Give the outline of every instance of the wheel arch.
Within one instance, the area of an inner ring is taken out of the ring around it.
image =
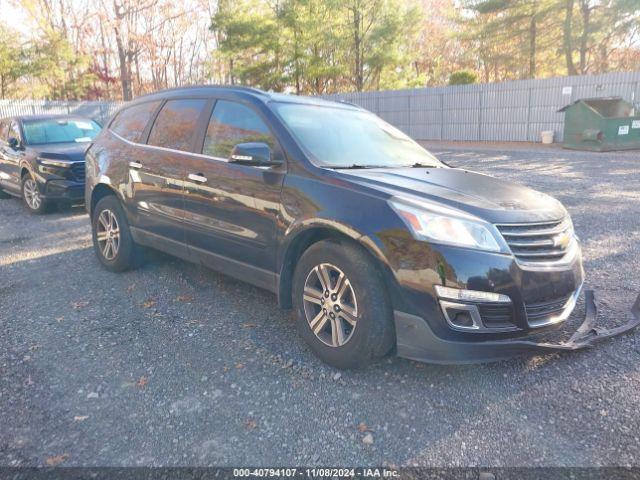
[[[347,242],[358,246],[371,258],[381,274],[389,292],[393,292],[397,287],[394,276],[383,255],[379,248],[369,239],[349,229],[340,229],[326,225],[314,225],[297,232],[287,243],[281,256],[279,282],[277,293],[279,306],[286,309],[292,308],[292,288],[294,272],[298,261],[307,249],[317,242],[325,240],[333,240],[337,242]],[[390,300],[393,304],[394,295],[390,295]]]
[[[103,198],[110,195],[118,197],[117,192],[110,186],[104,183],[99,183],[92,189],[89,209],[89,213],[90,217],[93,217],[93,212],[98,202]]]

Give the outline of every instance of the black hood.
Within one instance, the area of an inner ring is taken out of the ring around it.
[[[453,168],[385,168],[383,169],[341,170],[340,172],[351,177],[352,181],[374,188],[394,196],[420,198],[446,205],[472,214],[492,223],[508,223],[544,221],[561,219],[567,214],[561,203],[549,196],[518,184],[477,173]]]
[[[40,145],[29,145],[28,148],[40,157],[55,160],[84,161],[86,151],[91,143],[89,142],[74,142],[72,143],[46,144]]]

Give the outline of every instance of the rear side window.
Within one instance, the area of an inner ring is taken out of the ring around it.
[[[18,125],[15,121],[10,124],[8,132],[8,138],[15,138],[19,140],[21,140],[20,130]]]
[[[273,150],[277,150],[277,143],[266,124],[251,108],[239,103],[221,100],[217,101],[208,126],[203,147],[203,154],[228,159],[234,146],[240,143],[255,142],[263,142],[268,144]]]
[[[110,129],[121,137],[133,142],[140,142],[143,133],[147,125],[153,114],[159,105],[159,101],[148,102],[132,106],[120,112],[111,124]]]
[[[181,99],[167,101],[159,113],[156,119],[149,136],[148,144],[183,151],[189,151],[192,144],[193,136],[197,126],[198,120],[207,103],[206,99]]]

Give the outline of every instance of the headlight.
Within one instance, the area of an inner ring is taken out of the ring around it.
[[[398,213],[412,233],[416,239],[494,252],[507,251],[492,232],[490,225],[474,217],[449,208],[426,204],[414,205],[394,197],[389,202],[393,209]]]
[[[39,164],[46,166],[58,167],[63,168],[67,168],[71,166],[73,162],[55,160],[43,158],[38,158],[37,160]]]

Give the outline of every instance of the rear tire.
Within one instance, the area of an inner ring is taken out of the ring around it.
[[[42,197],[37,181],[33,178],[31,174],[27,173],[22,178],[21,186],[22,198],[25,205],[30,213],[37,214],[43,214],[49,212],[50,208],[50,202],[43,198]]]
[[[94,250],[101,264],[108,270],[115,272],[121,272],[136,268],[143,262],[143,250],[134,242],[125,213],[117,197],[110,195],[99,200],[93,212],[92,219],[92,233]]]
[[[359,246],[351,243],[326,240],[312,245],[302,256],[298,262],[293,279],[293,302],[296,313],[299,333],[316,355],[329,365],[341,369],[362,367],[387,354],[395,344],[395,332],[392,321],[392,308],[385,289],[383,276],[368,253]]]

